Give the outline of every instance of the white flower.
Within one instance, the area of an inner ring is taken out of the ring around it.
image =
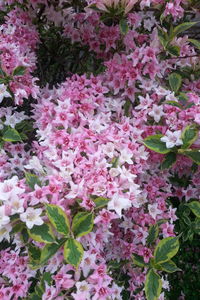
[[[178,102],[178,100],[175,96],[174,92],[171,93],[166,96],[166,100],[169,101],[173,101]]]
[[[11,128],[15,128],[15,125],[19,122],[15,115],[15,114],[11,115],[6,115],[6,119],[4,123],[4,124],[13,127]]]
[[[90,271],[94,268],[96,260],[96,254],[92,254],[88,252],[84,252],[84,255],[80,266],[81,266],[83,273],[84,277],[87,278]]]
[[[20,219],[24,222],[25,222],[27,227],[30,229],[35,225],[42,225],[43,223],[43,221],[40,216],[42,212],[42,209],[38,208],[39,209],[35,209],[31,207],[29,207],[25,212],[20,215]]]
[[[9,204],[11,207],[11,213],[12,215],[18,213],[22,213],[24,212],[24,208],[23,206],[24,202],[22,198],[21,200],[16,194],[9,203]]]
[[[0,200],[7,201],[11,199],[17,195],[21,194],[26,190],[17,186],[19,180],[17,176],[13,176],[12,178],[4,181],[5,182],[0,182]]]
[[[153,219],[156,219],[156,216],[162,213],[162,210],[158,209],[157,205],[158,207],[158,204],[157,203],[151,204],[153,205],[149,204],[148,207],[149,213]]]
[[[41,165],[39,160],[37,156],[33,156],[32,159],[29,160],[29,164],[24,166],[26,167],[24,168],[29,169],[33,169],[40,173],[44,173],[44,171],[42,165]]]
[[[183,143],[181,139],[181,130],[180,130],[173,132],[169,131],[171,130],[167,130],[166,135],[161,138],[161,142],[162,141],[166,143],[166,147],[169,148],[173,148],[175,146],[179,146],[183,144]]]
[[[120,179],[123,180],[127,181],[131,183],[133,183],[135,178],[137,177],[136,175],[131,173],[128,169],[125,168],[125,166],[119,167],[118,165],[117,170],[119,171],[120,175]]]
[[[7,93],[7,88],[4,84],[0,84],[0,102],[2,102],[3,98],[6,97],[11,97],[10,93],[8,91]]]
[[[72,199],[77,197],[82,189],[83,189],[84,181],[83,179],[79,184],[74,184],[72,180],[70,183],[70,187],[71,187],[70,191],[67,195],[67,198]]]
[[[113,158],[113,157],[115,154],[115,146],[112,142],[108,142],[106,145],[102,145],[102,149],[104,154],[108,156],[109,158]]]
[[[124,217],[124,221],[121,223],[120,223],[119,227],[124,229],[124,230],[126,234],[127,230],[133,227],[133,221],[131,219],[124,216],[123,219]]]
[[[136,200],[137,201],[133,203],[133,206],[137,208],[141,207],[143,205],[148,202],[147,195],[147,193],[143,192],[141,193],[138,195],[137,194]]]
[[[128,199],[118,194],[114,194],[113,198],[112,196],[111,202],[110,200],[108,204],[108,209],[111,210],[115,210],[116,212],[119,216],[120,218],[122,215],[122,209],[127,209],[131,207],[132,205],[131,201]]]
[[[147,236],[148,236],[148,232],[146,231],[141,227],[138,228],[133,230],[131,230],[134,234],[134,242],[135,244],[142,243],[144,245],[145,245]]]
[[[154,118],[155,122],[156,122],[158,123],[163,115],[164,115],[163,108],[164,107],[160,106],[154,104],[151,112],[148,113],[150,116]]]
[[[120,173],[119,169],[117,168],[111,168],[109,171],[109,173],[111,177],[115,177],[119,175]]]
[[[156,21],[155,17],[151,17],[151,18],[146,19],[143,21],[144,25],[144,28],[148,30],[149,31],[151,31],[152,27],[155,25]]]
[[[147,160],[149,155],[149,154],[146,150],[145,152],[146,148],[144,146],[140,146],[137,150],[137,154],[136,161],[139,159]]]
[[[6,225],[10,222],[10,218],[5,214],[5,206],[1,206],[0,209],[0,228],[4,226],[5,225]]]
[[[146,98],[145,98],[141,96],[138,97],[140,101],[140,104],[135,107],[136,110],[143,110],[147,109],[152,103],[153,101],[154,100],[150,99],[149,94],[146,94]]]
[[[126,162],[129,164],[133,164],[133,159],[132,161],[133,153],[127,149],[123,149],[121,152],[121,154],[119,158],[119,162],[122,164]]]
[[[162,282],[162,285],[163,289],[167,289],[169,292],[170,287],[169,286],[169,281],[165,279],[163,277],[161,278]]]

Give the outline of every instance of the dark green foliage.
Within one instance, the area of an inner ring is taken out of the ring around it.
[[[200,290],[200,266],[199,262],[200,252],[200,241],[198,235],[192,242],[188,241],[182,243],[179,251],[179,255],[173,259],[176,264],[184,271],[182,272],[173,273],[168,275],[168,279],[170,283],[170,292],[167,292],[167,299],[170,300],[178,299],[181,295],[181,290],[185,295],[185,300],[199,300]]]
[[[62,82],[73,74],[77,74],[81,75],[84,73],[90,74],[91,73],[95,74],[99,72],[101,68],[101,60],[95,58],[95,55],[92,54],[88,47],[77,43],[72,44],[71,41],[63,36],[63,28],[59,27],[51,26],[47,29],[40,24],[39,25],[40,38],[40,42],[37,52],[38,61],[35,76],[39,77],[39,82],[40,86],[44,86],[48,83],[50,87],[52,87]]]

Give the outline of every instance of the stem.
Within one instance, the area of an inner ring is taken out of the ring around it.
[[[196,54],[197,55],[185,56],[175,57],[169,58],[164,59],[166,60],[172,60],[183,59],[196,57],[200,57],[200,55]]]

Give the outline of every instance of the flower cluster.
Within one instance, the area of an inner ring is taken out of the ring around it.
[[[158,259],[156,250],[165,242],[174,243],[174,254],[165,255],[172,258],[178,250],[175,223],[178,218],[173,200],[175,198],[187,204],[194,200],[199,201],[200,179],[199,137],[200,114],[199,77],[198,42],[181,33],[193,26],[194,22],[182,22],[180,18],[191,18],[183,10],[190,7],[186,1],[143,0],[115,1],[88,1],[78,9],[69,1],[62,1],[49,7],[48,1],[30,1],[27,5],[15,0],[0,3],[0,9],[5,15],[0,28],[0,98],[1,104],[0,125],[0,240],[3,245],[0,255],[0,298],[4,300],[13,299],[59,299],[91,300],[152,299],[148,296],[150,277],[153,271],[159,286],[154,299],[164,299],[169,283],[162,263],[168,263],[167,259]],[[53,25],[61,36],[67,38],[74,47],[85,48],[94,55],[101,65],[97,75],[86,70],[84,74],[74,74],[52,88],[47,85],[41,88],[38,72],[37,57],[41,31]],[[180,184],[180,178],[188,178],[188,184]],[[177,267],[171,262],[175,271]]]

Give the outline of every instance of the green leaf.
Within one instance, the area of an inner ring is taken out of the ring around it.
[[[200,202],[196,201],[193,201],[187,204],[188,206],[195,215],[196,217],[200,218]]]
[[[181,271],[182,270],[178,268],[175,263],[171,260],[168,261],[163,263],[159,265],[163,271],[170,273],[177,272],[177,271]]]
[[[107,198],[102,197],[98,197],[93,200],[95,204],[95,209],[98,209],[103,207],[106,206],[109,201],[109,199]]]
[[[94,218],[93,213],[81,212],[75,215],[72,222],[72,231],[73,231],[75,236],[78,237],[84,236],[85,235],[92,231],[94,222]]]
[[[180,54],[180,47],[179,47],[175,45],[168,45],[167,48],[166,48],[169,53],[173,56],[179,56]]]
[[[38,177],[37,175],[27,172],[25,172],[26,183],[33,191],[36,183],[38,186],[41,186],[41,182]]]
[[[196,234],[200,234],[200,218],[196,218],[194,222],[193,223],[193,229]]]
[[[187,102],[188,100],[188,95],[185,93],[184,92],[180,92],[178,96],[179,101],[181,101],[184,106]],[[181,104],[180,107],[182,108]]]
[[[0,84],[5,84],[6,83],[6,79],[4,78],[0,78]]]
[[[175,73],[171,73],[169,76],[169,82],[171,90],[175,92],[178,92],[179,88],[180,89],[182,82],[182,78],[179,74]]]
[[[179,249],[179,241],[177,237],[167,237],[159,242],[155,249],[154,254],[155,259],[155,263],[158,264],[165,262],[169,260],[173,257],[175,256]]]
[[[169,221],[166,219],[161,219],[157,221],[158,226],[159,226]]]
[[[190,226],[191,225],[191,221],[189,217],[185,215],[182,215],[181,218],[184,222],[186,225]]]
[[[70,230],[70,224],[67,216],[63,209],[58,206],[50,204],[47,204],[46,207],[47,214],[49,219],[52,224],[60,234],[67,235],[69,234]]]
[[[22,66],[18,66],[18,67],[14,69],[13,74],[13,76],[23,76],[25,74],[26,68],[27,67]]]
[[[117,168],[119,160],[119,157],[114,157],[111,162],[112,166],[112,168]]]
[[[155,225],[151,225],[148,232],[147,243],[149,245],[153,243],[157,238],[159,233],[159,228],[157,224],[153,224]]]
[[[45,272],[42,277],[42,282],[46,282],[45,281],[48,283],[49,287],[52,281],[52,274],[49,272]]]
[[[84,251],[82,246],[77,240],[70,238],[66,241],[66,242],[64,246],[64,257],[67,262],[68,263],[77,268],[79,265],[82,259]]]
[[[49,259],[54,255],[55,255],[55,254],[64,243],[67,240],[65,239],[61,239],[58,243],[46,244],[43,249],[42,247],[40,261],[40,265],[36,266],[39,268],[41,264],[42,265],[48,262]]]
[[[191,232],[190,230],[185,230],[182,235],[183,242],[185,242],[189,239]]]
[[[199,41],[195,39],[188,39],[188,41],[195,45],[200,51],[200,41]]]
[[[13,128],[9,127],[11,128],[8,128],[4,133],[2,139],[7,142],[19,142],[19,141],[21,142],[22,140],[20,135],[18,131]]]
[[[130,115],[130,109],[132,105],[132,102],[128,99],[127,99],[124,105],[124,112],[126,117],[129,117]]]
[[[160,41],[160,42],[164,49],[166,49],[166,47],[169,42],[169,38],[167,32],[166,32],[160,28],[158,28],[158,37]]]
[[[183,23],[177,26],[173,29],[172,38],[176,36],[182,32],[186,31],[187,30],[199,22],[186,22],[184,23]]]
[[[161,293],[162,287],[162,282],[159,275],[152,269],[150,269],[146,277],[145,286],[145,292],[147,300],[158,300],[159,297]]]
[[[29,259],[31,263],[39,263],[41,254],[41,252],[40,248],[37,247],[31,243],[29,244],[28,245],[28,249]]]
[[[43,224],[39,226],[33,226],[33,228],[27,231],[32,239],[38,242],[49,243],[51,243],[55,241],[54,235],[53,234],[52,229],[50,225],[46,223]]]
[[[192,149],[187,149],[185,150],[179,149],[178,152],[184,155],[185,155],[193,160],[196,164],[200,165],[200,150],[196,149],[198,150]]]
[[[25,243],[26,245],[27,241],[28,243],[29,237],[28,233],[27,228],[23,228],[21,232],[21,233],[20,237],[24,244]]]
[[[190,125],[186,127],[182,133],[181,140],[182,138],[183,144],[181,147],[182,149],[186,149],[190,147],[195,141],[198,137],[198,130],[196,126],[194,125]]]
[[[166,155],[161,165],[161,170],[167,169],[171,167],[176,161],[176,153],[172,152],[171,152],[167,154]]]
[[[30,300],[41,300],[41,297],[37,295],[35,293],[30,295]]]
[[[182,105],[179,103],[175,101],[167,101],[163,103],[166,104],[174,106],[182,109]]]
[[[15,224],[12,229],[11,234],[15,234],[22,231],[22,230],[25,226],[26,225],[22,222]]]
[[[36,295],[40,297],[41,300],[43,293],[44,295],[44,290],[41,285],[37,285],[35,288],[35,293],[38,294]]]
[[[119,24],[120,28],[120,32],[124,35],[128,33],[129,28],[127,22],[127,20],[125,19],[121,19]]]
[[[133,264],[140,267],[147,267],[148,265],[149,264],[145,263],[143,257],[136,254],[133,254],[132,257]]]
[[[171,151],[171,150],[166,147],[166,143],[165,143],[160,140],[163,136],[164,135],[159,134],[155,135],[149,136],[143,140],[145,141],[143,142],[146,147],[158,153],[165,154]]]

